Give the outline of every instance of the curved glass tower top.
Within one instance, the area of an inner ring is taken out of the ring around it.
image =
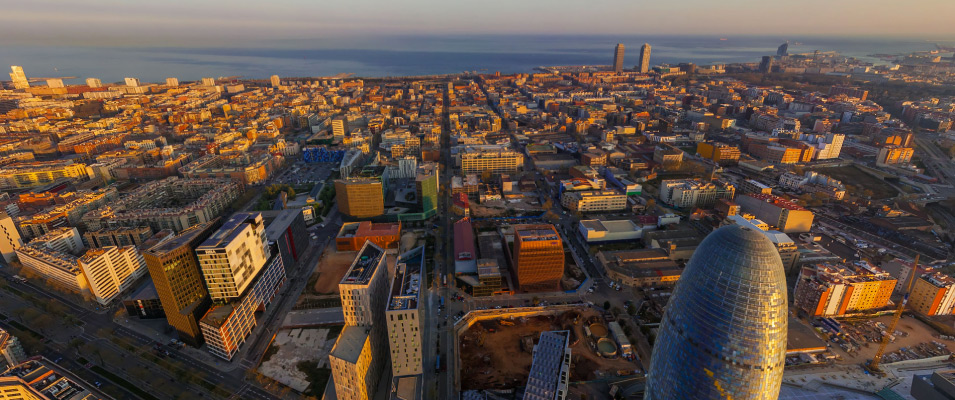
[[[780,257],[772,242],[762,234],[749,228],[732,225],[720,228],[708,235],[695,252],[679,280],[665,312],[652,354],[645,399],[651,400],[670,399],[777,399],[785,361],[787,326],[787,293],[785,275]]]

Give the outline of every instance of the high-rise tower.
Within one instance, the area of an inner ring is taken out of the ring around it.
[[[741,400],[776,399],[779,393],[785,360],[788,321],[786,278],[780,257],[773,244],[766,236],[750,228],[733,225],[717,229],[701,243],[682,274],[666,309],[653,350],[647,382],[645,400],[674,399],[728,399]]]
[[[618,43],[615,47],[614,51],[613,66],[613,71],[617,73],[622,72],[623,68],[623,61],[625,50],[625,45]]]
[[[29,82],[21,66],[11,66],[11,71],[12,71],[9,75],[11,79],[13,85],[15,89],[24,89],[29,88]]]
[[[651,46],[646,43],[641,46],[639,58],[638,71],[641,73],[645,73],[649,72],[650,68],[650,64]]]

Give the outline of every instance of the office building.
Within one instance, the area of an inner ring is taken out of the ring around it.
[[[344,400],[366,400],[373,397],[384,366],[390,364],[388,348],[388,330],[385,314],[389,299],[388,292],[390,284],[388,277],[387,257],[384,250],[371,242],[366,242],[340,282],[339,286],[345,325],[329,356],[333,381],[338,398]]]
[[[786,233],[801,233],[810,231],[814,217],[812,212],[786,199],[770,194],[753,193],[737,197],[735,201],[740,205],[741,211],[750,214],[772,226],[777,230]]]
[[[54,78],[50,78],[52,79],[47,79],[46,82],[48,88],[63,88],[64,84],[62,79]]]
[[[780,260],[772,243],[758,232],[738,226],[724,226],[709,234],[688,263],[670,299],[663,316],[653,350],[646,382],[645,399],[776,399],[779,394],[786,354],[788,320],[786,279]]]
[[[129,317],[136,317],[140,319],[150,319],[165,318],[165,313],[157,291],[151,280],[147,280],[128,296],[123,299],[123,305]]]
[[[657,228],[655,222],[651,228],[643,225],[639,225],[632,220],[625,219],[623,220],[581,220],[578,224],[578,231],[587,243],[598,243],[621,242],[641,239],[645,228],[653,229]]]
[[[11,71],[12,71],[9,75],[11,79],[14,89],[25,89],[29,88],[29,82],[21,66],[11,66]]]
[[[570,332],[566,331],[547,331],[542,333],[538,342],[534,347],[532,363],[524,393],[523,400],[561,400],[566,399],[569,387],[569,380],[571,364]]]
[[[466,146],[460,150],[457,156],[462,174],[481,174],[487,171],[498,174],[515,174],[523,167],[524,155],[505,146],[496,145],[492,146],[488,146]]]
[[[499,264],[498,259],[494,258],[484,258],[476,260],[477,274],[477,285],[471,285],[471,295],[475,297],[480,297],[489,296],[500,293],[505,290]],[[456,277],[468,283],[468,281],[474,281],[467,276]]]
[[[211,301],[204,283],[195,249],[213,232],[215,223],[212,222],[198,225],[182,232],[174,238],[143,250],[143,256],[162,305],[168,323],[178,332],[179,340],[196,347],[200,346],[203,342],[199,321],[208,310]]]
[[[708,182],[697,179],[680,179],[678,180],[665,180],[661,182],[660,191],[660,199],[665,203],[672,206],[683,208],[691,208],[695,207],[706,208],[713,206],[719,200],[723,199],[732,200],[735,194],[735,188],[732,184],[717,182]]]
[[[623,44],[617,43],[614,49],[614,53],[612,69],[616,73],[621,73],[623,70],[623,63],[625,50],[625,46]]]
[[[733,165],[737,164],[740,158],[741,154],[739,147],[716,142],[700,142],[697,146],[697,155],[704,158],[709,159],[721,165]]]
[[[560,289],[560,283],[564,270],[564,251],[562,241],[554,226],[543,224],[539,225],[514,225],[513,265],[519,289],[528,292],[543,291],[554,291]]]
[[[91,88],[98,88],[102,87],[102,83],[100,79],[94,78],[87,78],[85,82],[87,83],[85,84]]]
[[[628,199],[626,195],[613,190],[593,190],[589,191],[582,191],[564,192],[561,196],[561,205],[566,209],[577,212],[595,212],[618,211],[627,209],[627,203]]]
[[[667,252],[661,249],[643,249],[645,250],[603,251],[598,252],[596,256],[596,264],[601,267],[609,278],[614,281],[632,287],[651,287],[672,286],[679,280],[682,270],[676,262],[671,260]]]
[[[422,246],[400,255],[396,261],[395,276],[391,284],[390,297],[385,316],[387,322],[389,343],[391,351],[392,374],[393,378],[422,374],[423,370],[422,359],[422,334],[420,330],[422,315],[419,308],[424,262],[424,247]]]
[[[951,315],[955,306],[955,279],[939,272],[934,272],[923,275],[917,279],[912,288],[909,297],[909,302],[913,310],[921,314],[930,316],[937,315]]]
[[[415,177],[415,183],[416,197],[418,201],[421,212],[427,214],[436,213],[438,202],[439,171],[438,164],[434,163],[427,163],[418,167]]]
[[[16,256],[16,250],[24,245],[19,232],[13,220],[6,212],[0,211],[0,255],[2,255],[4,262],[9,264]]]
[[[173,87],[177,87],[179,86],[179,82],[178,78],[173,77],[169,77],[165,79],[166,86]]]
[[[0,329],[0,371],[5,370],[10,367],[23,362],[27,357],[17,337],[12,335],[6,330]]]
[[[261,213],[235,213],[217,231],[196,248],[198,260],[209,294],[213,301],[227,301],[237,298],[246,291],[265,264],[271,254],[269,252],[264,223]]]
[[[272,75],[270,78],[270,83],[273,88],[278,88],[280,85],[280,77],[277,75]]]
[[[131,87],[136,87],[140,86],[140,81],[138,78],[126,77],[125,76],[124,81],[126,86]]]
[[[338,251],[357,251],[361,249],[366,241],[370,241],[385,250],[397,250],[399,243],[401,228],[401,223],[376,223],[368,221],[363,221],[359,222],[344,222],[336,237],[336,246]]]
[[[380,178],[348,178],[335,180],[336,199],[339,211],[346,216],[353,218],[370,218],[384,214],[384,189],[383,184]]]
[[[739,189],[740,194],[756,193],[763,194],[771,194],[773,188],[762,183],[752,179],[746,179],[741,182]]]
[[[773,64],[773,56],[763,56],[758,68],[758,71],[761,73],[767,74],[772,72]]]
[[[77,262],[87,279],[90,291],[96,301],[103,305],[107,305],[118,297],[123,292],[131,288],[136,281],[146,273],[147,269],[145,262],[136,247],[132,246],[117,247],[112,246],[102,248],[90,249],[82,256],[78,258]]]
[[[268,224],[266,228],[266,237],[270,244],[274,244],[282,258],[283,265],[287,267],[294,266],[304,256],[309,244],[309,235],[307,231],[304,213],[299,209],[287,209],[279,212]]]
[[[938,370],[929,375],[914,375],[913,377],[910,394],[915,400],[948,400],[955,399],[955,370]]]
[[[638,64],[638,72],[643,73],[648,73],[650,70],[650,66],[651,46],[646,43],[641,46]]]
[[[333,137],[339,138],[344,137],[347,132],[348,132],[347,127],[347,121],[344,119],[339,117],[332,120],[331,123]]]
[[[794,289],[794,306],[809,315],[819,317],[831,317],[862,313],[883,309],[888,305],[889,298],[894,290],[897,282],[890,274],[864,261],[859,261],[848,264],[816,264],[802,267]]]
[[[769,230],[768,224],[752,217],[752,215],[748,214],[738,215],[734,214],[726,217],[725,221],[729,223],[734,223],[744,227],[749,227],[763,234],[774,244],[780,256],[784,268],[787,274],[792,271],[799,259],[800,254],[795,242],[792,238],[785,233],[775,230]]]
[[[786,42],[784,43],[778,47],[776,56],[780,57],[784,57],[789,55],[788,52],[789,42]]]

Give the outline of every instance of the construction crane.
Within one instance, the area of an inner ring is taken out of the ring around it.
[[[903,293],[903,297],[898,306],[892,320],[888,326],[882,340],[878,350],[871,361],[866,365],[866,369],[873,373],[881,375],[883,374],[880,368],[880,363],[891,337],[894,333],[897,325],[901,317],[908,300],[909,294],[914,281],[918,278],[917,274],[918,270],[919,254],[916,254],[909,277],[909,281]]]

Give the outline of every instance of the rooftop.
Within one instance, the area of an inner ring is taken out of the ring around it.
[[[806,211],[806,209],[800,206],[795,203],[778,196],[770,194],[755,193],[746,195],[762,201],[776,205],[778,207],[796,211]]]
[[[522,241],[533,241],[558,240],[561,238],[553,225],[518,225],[514,227],[515,235]]]
[[[345,326],[341,332],[338,339],[335,344],[330,355],[331,356],[353,363],[357,362],[365,345],[368,340],[368,328],[356,326]]]
[[[375,272],[382,259],[386,256],[383,249],[370,241],[366,241],[354,260],[349,269],[341,280],[340,284],[356,284],[360,285],[367,284]]]
[[[211,236],[202,243],[197,249],[224,248],[234,241],[237,236],[242,232],[245,225],[250,224],[254,226],[262,223],[262,217],[260,213],[241,212],[234,214]]]
[[[416,309],[419,296],[419,292],[421,284],[421,273],[424,263],[424,247],[422,246],[400,255],[396,263],[395,274],[391,290],[391,299],[387,310],[395,310]]]
[[[144,250],[144,251],[160,257],[169,252],[189,243],[203,232],[211,225],[217,221],[213,221],[203,224],[197,225],[183,231],[178,235],[171,239],[160,243],[154,246]]]

